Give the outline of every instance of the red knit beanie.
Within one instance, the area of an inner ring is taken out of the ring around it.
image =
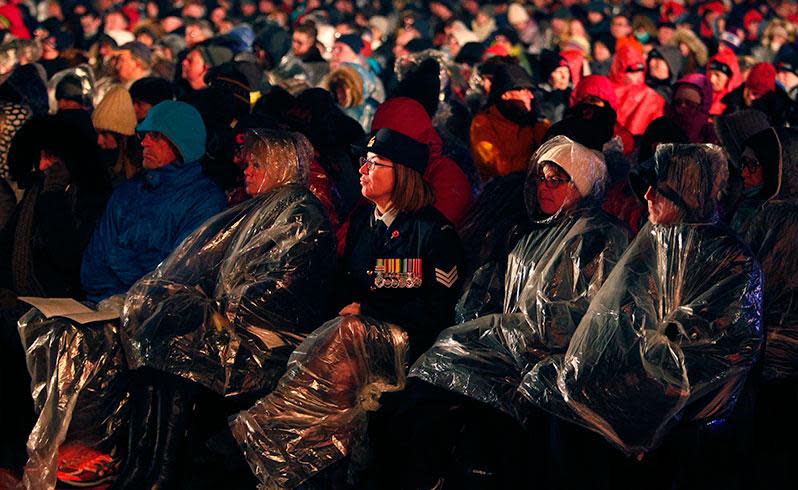
[[[775,90],[776,69],[770,63],[764,62],[760,62],[753,66],[750,71],[745,84],[754,96],[761,96]]]

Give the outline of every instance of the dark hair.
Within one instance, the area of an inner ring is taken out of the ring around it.
[[[313,22],[304,22],[298,26],[294,30],[294,32],[298,32],[303,33],[307,35],[315,41],[318,35],[316,27]]]

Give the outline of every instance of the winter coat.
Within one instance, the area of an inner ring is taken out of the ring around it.
[[[770,128],[749,138],[745,144],[754,149],[763,168],[764,183],[758,195],[743,202],[734,215],[732,227],[752,249],[762,266],[764,274],[764,315],[763,326],[766,338],[763,376],[767,379],[795,378],[798,373],[798,251],[795,239],[798,227],[798,133],[795,129],[783,128],[774,130]]]
[[[303,338],[321,323],[327,304],[325,292],[330,290],[335,250],[334,237],[322,205],[304,186],[289,183],[213,216],[185,240],[155,270],[138,281],[128,292],[122,322],[122,339],[131,368],[147,366],[191,380],[223,395],[230,396],[263,388],[282,374],[289,354]]]
[[[710,59],[707,67],[706,76],[710,77],[710,68],[713,61],[717,61],[726,65],[731,69],[732,75],[727,82],[726,87],[722,90],[713,92],[712,104],[710,110],[710,115],[720,115],[725,113],[727,103],[723,101],[726,96],[743,84],[743,79],[740,70],[737,58],[733,51],[727,49],[723,49]]]
[[[615,56],[609,77],[613,84],[615,93],[619,102],[616,111],[618,115],[618,122],[635,135],[643,134],[649,123],[664,114],[665,100],[655,91],[643,83],[636,85],[629,85],[624,82],[624,75],[627,67],[640,63],[645,64],[643,56],[633,48],[629,46],[623,46],[618,51]]]
[[[411,346],[411,358],[415,358],[430,346],[442,328],[453,323],[454,307],[462,280],[460,275],[463,270],[463,253],[460,241],[452,225],[434,208],[428,207],[412,213],[400,211],[389,227],[375,218],[373,205],[362,207],[355,211],[350,222],[342,268],[343,272],[338,290],[342,293],[338,301],[341,306],[354,302],[361,303],[361,314],[382,321],[397,324],[409,334]]]
[[[722,176],[725,159],[703,146],[664,145],[657,150],[655,186],[682,204],[683,220],[669,225],[647,225],[631,244],[594,297],[589,308],[579,324],[564,355],[552,357],[532,369],[520,388],[523,397],[548,411],[597,432],[628,454],[639,454],[655,448],[669,429],[679,422],[723,419],[732,409],[761,347],[762,273],[754,255],[732,232],[717,222],[715,196],[724,180]],[[677,153],[688,158],[668,156]]]
[[[155,170],[149,170],[116,188],[84,254],[81,272],[81,280],[89,300],[98,301],[115,294],[125,293],[139,278],[151,271],[187,236],[206,220],[224,208],[226,203],[223,191],[204,174],[198,161],[182,164],[174,163]]]
[[[506,175],[512,172],[525,171],[530,158],[542,141],[546,131],[550,125],[548,121],[538,121],[532,126],[521,126],[503,116],[495,105],[491,105],[485,110],[477,114],[472,121],[470,130],[471,150],[480,173],[485,180],[496,175]]]
[[[435,196],[434,207],[450,221],[456,224],[462,220],[472,201],[471,187],[465,174],[453,160],[443,154],[443,142],[422,105],[415,100],[405,97],[395,97],[387,100],[379,106],[371,127],[372,132],[385,128],[396,130],[428,146],[430,155],[424,178],[433,190]]]

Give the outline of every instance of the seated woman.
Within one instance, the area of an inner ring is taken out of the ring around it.
[[[762,345],[762,272],[754,255],[732,232],[718,222],[717,199],[726,182],[727,165],[719,147],[708,145],[660,145],[656,151],[654,172],[646,193],[650,223],[640,231],[593,299],[564,353],[548,358],[529,371],[519,391],[525,399],[563,419],[595,431],[628,455],[638,456],[637,472],[661,475],[654,488],[728,487],[707,475],[729,478],[731,455],[726,448],[700,450],[695,444],[711,440],[700,426],[726,419],[726,430],[731,426],[729,417]],[[627,488],[637,486],[630,458],[615,457],[595,471],[580,475],[566,471],[561,475],[565,488],[590,486]],[[561,440],[559,451],[564,462],[603,459],[605,443],[594,445],[584,430],[573,438]],[[683,430],[697,430],[650,455],[677,424]],[[561,424],[560,433],[570,432],[570,424]],[[701,481],[678,481],[695,474]]]
[[[119,488],[171,488],[180,478],[177,460],[185,441],[183,432],[189,425],[194,393],[200,385],[224,397],[269,388],[283,371],[289,354],[320,322],[327,305],[325,291],[329,291],[335,256],[335,240],[323,206],[305,186],[313,149],[305,137],[297,133],[254,130],[246,136],[244,147],[247,151],[246,190],[253,198],[210,219],[175,250],[156,270],[136,283],[127,295],[122,323],[122,339],[129,366],[142,372],[132,392],[131,442],[124,472],[116,482]]]
[[[289,364],[289,370],[275,390],[250,409],[241,413],[232,424],[233,433],[243,448],[256,475],[265,483],[283,486],[297,484],[347,454],[355,437],[365,422],[364,413],[378,408],[377,398],[381,392],[401,389],[404,385],[408,339],[411,360],[430,346],[441,329],[453,321],[454,306],[459,288],[463,256],[459,240],[452,225],[432,206],[433,196],[422,176],[428,160],[427,146],[391,129],[380,129],[369,142],[360,169],[362,194],[373,204],[359,209],[352,217],[347,237],[341,284],[338,288],[341,317],[331,320],[297,349]]]

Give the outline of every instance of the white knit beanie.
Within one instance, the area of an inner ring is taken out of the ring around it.
[[[539,165],[547,161],[555,163],[568,173],[582,197],[587,197],[593,194],[597,184],[602,187],[607,177],[607,170],[603,155],[580,144],[564,136],[556,136],[542,145],[533,159]]]
[[[514,3],[509,6],[507,13],[508,22],[512,25],[520,24],[525,23],[529,20],[529,16],[527,12],[524,7],[518,4]]]
[[[137,122],[132,100],[129,92],[123,85],[118,85],[113,87],[109,90],[93,112],[92,117],[92,122],[96,130],[102,130],[114,132],[127,136],[135,134]]]

